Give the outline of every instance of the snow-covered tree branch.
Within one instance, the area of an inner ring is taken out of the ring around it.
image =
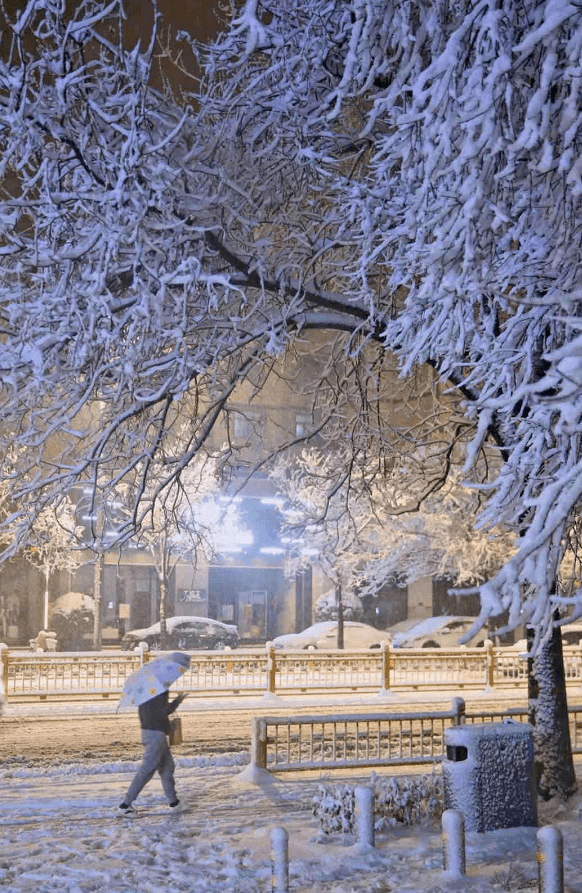
[[[322,563],[323,570],[333,578],[335,574],[345,591],[357,590],[360,595],[376,594],[387,581],[406,583],[424,576],[448,577],[455,586],[485,581],[495,574],[515,548],[515,535],[503,529],[481,530],[475,528],[475,518],[479,509],[479,492],[462,485],[458,467],[444,472],[441,455],[418,449],[414,454],[394,462],[387,475],[380,476],[373,464],[354,469],[349,480],[345,478],[346,456],[317,450],[305,451],[291,464],[281,459],[272,476],[289,502],[284,517],[290,532],[298,541],[294,563],[305,561],[301,550],[306,547],[317,555],[308,560]],[[427,485],[431,479],[439,484],[430,489]]]
[[[36,514],[24,547],[21,552],[25,559],[42,573],[45,585],[43,613],[44,630],[48,629],[50,617],[50,577],[56,571],[66,571],[73,573],[82,565],[85,559],[81,547],[81,538],[82,528],[76,524],[73,506],[68,498],[64,498],[55,510],[46,508]],[[8,520],[3,528],[2,543],[4,547],[18,538],[18,525]]]
[[[131,487],[126,483],[120,488],[123,499],[122,504],[131,518],[136,502],[135,490],[144,486],[140,504],[143,517],[137,528],[135,541],[150,551],[157,572],[159,585],[159,615],[163,645],[166,637],[166,600],[168,581],[178,562],[185,559],[195,568],[200,552],[208,559],[213,556],[215,550],[213,538],[215,532],[204,516],[204,500],[217,491],[217,463],[199,455],[184,471],[181,476],[160,492],[158,488],[159,481],[165,477],[159,463],[154,463],[145,484],[138,480]]]
[[[426,362],[466,397],[465,413],[477,431],[465,462],[469,474],[486,440],[498,444],[498,474],[488,486],[482,525],[500,524],[520,535],[518,552],[481,588],[484,616],[509,609],[512,621],[548,628],[565,537],[581,495],[580,440],[582,402],[579,317],[582,149],[579,95],[582,72],[582,10],[577,4],[540,0],[440,4],[437,0],[319,2],[282,0],[244,2],[213,46],[201,47],[182,35],[175,54],[193,45],[201,76],[180,81],[186,56],[181,56],[173,91],[156,89],[151,79],[159,14],[151,1],[153,32],[136,46],[128,44],[121,1],[82,0],[67,14],[56,0],[43,0],[2,26],[8,48],[0,63],[0,354],[2,439],[21,446],[18,463],[3,463],[17,506],[31,501],[41,509],[78,480],[139,473],[146,479],[184,404],[198,407],[188,447],[166,469],[166,486],[206,444],[239,381],[284,352],[310,327],[343,330],[346,357],[360,356],[371,343],[398,356],[405,375]]]

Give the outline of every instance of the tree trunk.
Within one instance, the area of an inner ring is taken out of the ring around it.
[[[555,796],[565,800],[577,790],[570,735],[561,632],[559,628],[554,627],[551,639],[543,645],[533,658],[528,658],[528,705],[530,721],[534,728],[534,744],[538,793],[545,801]],[[528,630],[528,652],[533,644],[533,630]]]
[[[102,647],[102,612],[101,608],[102,596],[102,578],[103,556],[100,552],[96,557],[94,567],[94,617],[93,640],[93,649],[98,652]]]
[[[43,629],[48,632],[49,626],[49,616],[50,612],[49,603],[49,577],[50,571],[47,565],[44,569],[45,587],[44,597],[43,620]]]
[[[343,604],[341,585],[336,588],[337,618],[337,645],[338,649],[344,649],[344,627]]]
[[[160,574],[160,603],[159,608],[160,630],[160,639],[161,649],[165,651],[167,644],[167,635],[166,612],[166,580],[164,576]]]

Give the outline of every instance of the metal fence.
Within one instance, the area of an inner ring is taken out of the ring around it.
[[[397,649],[387,646],[381,649],[334,652],[277,650],[273,648],[241,649],[230,651],[190,652],[191,666],[176,687],[200,695],[249,693],[296,694],[333,690],[339,692],[378,692],[437,688],[442,691],[510,689],[526,685],[528,661],[517,650],[505,647],[497,648],[488,643],[486,648],[422,649]],[[114,651],[67,653],[54,652],[40,653],[17,652],[0,645],[3,687],[7,700],[21,700],[29,698],[110,697],[120,694],[127,676],[143,662],[160,653]],[[569,683],[582,683],[582,646],[564,647],[565,676]]]
[[[278,771],[386,766],[433,762],[442,759],[444,728],[460,722],[464,705],[462,699],[456,698],[449,711],[387,714],[383,713],[329,715],[269,716],[253,718],[251,765],[257,768]]]
[[[273,772],[368,768],[420,764],[432,764],[442,761],[445,755],[444,734],[446,728],[463,723],[498,722],[509,719],[527,723],[527,708],[512,708],[504,711],[486,710],[466,712],[463,699],[453,697],[449,711],[323,715],[269,716],[253,717],[251,753],[251,768]],[[582,753],[582,706],[569,708],[570,729],[573,753]]]

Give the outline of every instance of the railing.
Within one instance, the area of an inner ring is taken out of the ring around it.
[[[93,695],[106,697],[119,695],[128,676],[139,667],[143,659],[139,653],[48,653],[14,654],[3,648],[1,652],[5,696],[7,700],[34,697]]]
[[[499,722],[508,719],[523,722],[528,721],[527,708],[513,708],[503,711],[483,710],[466,713],[463,698],[453,698],[450,711],[394,713],[276,716],[253,717],[250,766],[244,771],[251,776],[257,769],[276,773],[288,771],[346,769],[437,763],[445,756],[444,733],[446,728],[463,723]],[[582,753],[582,705],[569,708],[570,729],[573,753]]]
[[[177,688],[197,694],[279,694],[314,693],[330,689],[339,692],[380,692],[422,689],[456,690],[503,689],[525,686],[527,678],[527,661],[518,651],[508,648],[495,648],[489,642],[485,648],[423,649],[396,649],[386,645],[383,649],[334,652],[277,650],[273,648],[250,650],[190,652],[191,666],[177,684]],[[86,697],[110,697],[121,694],[126,677],[144,661],[160,653],[111,651],[104,652],[54,653],[15,652],[0,644],[0,655],[5,695],[7,699]],[[582,646],[564,647],[565,676],[569,683],[582,683]]]
[[[269,716],[253,718],[251,753],[251,768],[278,771],[384,766],[434,762],[442,759],[444,730],[447,726],[460,724],[465,704],[460,698],[455,698],[449,711],[413,713],[387,713],[298,716]]]

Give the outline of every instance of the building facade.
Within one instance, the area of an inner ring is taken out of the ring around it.
[[[199,558],[195,565],[184,559],[177,563],[167,583],[166,615],[204,615],[236,625],[244,642],[261,643],[283,633],[299,631],[312,623],[317,599],[332,586],[315,564],[292,577],[286,573],[286,545],[280,528],[279,497],[261,463],[284,445],[290,454],[306,445],[320,446],[319,426],[326,406],[314,384],[324,379],[322,370],[335,369],[339,389],[342,379],[333,356],[335,334],[313,333],[305,338],[303,349],[274,362],[268,375],[261,373],[260,380],[247,379],[238,385],[213,433],[210,447],[228,443],[236,459],[228,486],[215,496],[235,506],[236,523],[224,522],[224,529],[219,531],[218,554],[211,562]],[[130,542],[121,548],[104,552],[98,559],[87,549],[85,562],[74,574],[54,572],[49,580],[51,600],[70,590],[93,595],[98,585],[101,595],[103,642],[110,645],[118,643],[125,630],[147,627],[159,619],[160,581],[149,550]],[[404,587],[386,585],[375,597],[364,600],[365,620],[381,629],[408,617],[421,619],[435,614],[478,613],[476,601],[453,602],[446,594],[447,582],[423,579]],[[0,639],[10,644],[24,644],[42,628],[45,581],[27,562],[15,561],[0,571]],[[394,426],[411,423],[396,386],[386,389],[379,405],[380,415]],[[358,402],[339,401],[347,426]]]

